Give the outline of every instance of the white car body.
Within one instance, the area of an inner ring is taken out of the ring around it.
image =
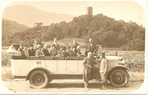
[[[48,71],[52,74],[56,75],[60,74],[69,75],[82,75],[83,73],[84,66],[83,65],[83,59],[77,60],[61,60],[45,59],[36,58],[34,59],[32,58],[28,59],[30,58],[27,58],[23,59],[11,59],[11,66],[13,75],[18,77],[19,76],[25,77],[33,70],[39,68],[44,69]],[[114,67],[118,66],[125,67],[124,64],[124,62],[121,57],[117,56],[108,56],[106,57],[108,61],[108,68],[109,68],[108,70],[112,69]]]
[[[49,82],[50,82],[54,79],[83,79],[85,85],[86,87],[88,83],[87,80],[96,79],[96,80],[100,80],[99,71],[100,62],[95,66],[99,68],[94,68],[93,70],[97,69],[96,70],[98,71],[95,71],[96,74],[93,73],[93,78],[89,79],[90,75],[86,74],[83,64],[83,57],[81,58],[67,58],[40,57],[12,57],[11,62],[12,72],[15,78],[26,78],[26,80],[29,80],[30,87],[35,88],[43,88],[47,86]],[[104,76],[106,79],[106,80],[110,82],[112,86],[118,87],[122,87],[126,85],[127,84],[129,79],[129,75],[127,71],[127,67],[126,67],[124,62],[122,58],[118,56],[106,56],[107,62],[107,69],[105,72]]]

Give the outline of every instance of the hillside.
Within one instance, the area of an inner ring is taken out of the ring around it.
[[[3,15],[4,18],[7,19],[13,20],[20,23],[24,24],[28,26],[32,26],[31,27],[35,24],[34,23],[38,22],[42,22],[46,25],[50,25],[48,24],[53,23],[57,22],[56,23],[64,20],[66,21],[70,21],[73,17],[69,15],[63,14],[53,13],[44,11],[29,5],[12,5],[14,6],[10,6],[6,8],[5,9]]]
[[[3,45],[6,45],[10,42],[11,38],[15,33],[24,31],[28,29],[28,27],[22,24],[20,24],[14,21],[3,19],[2,24],[2,33],[3,41]]]
[[[14,35],[15,37],[16,38],[12,39],[12,42],[18,42],[23,41],[28,45],[35,39],[39,39],[46,42],[50,41],[54,38],[56,37],[57,39],[72,38],[78,38],[86,40],[90,37],[98,44],[103,46],[105,48],[119,48],[123,50],[144,50],[145,34],[145,28],[133,22],[128,22],[128,23],[122,20],[116,20],[110,17],[100,14],[97,15],[93,16],[92,17],[84,15],[76,17],[74,17],[72,21],[68,22],[62,21],[64,22],[56,23],[57,24],[52,23],[52,24],[48,26],[44,26],[34,27],[22,32],[23,33],[17,33]]]

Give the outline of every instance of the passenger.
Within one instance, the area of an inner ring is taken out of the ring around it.
[[[103,83],[102,88],[106,87],[104,86],[106,85],[104,85],[106,80],[105,76],[106,70],[107,72],[107,66],[108,68],[107,64],[107,60],[105,56],[105,52],[103,52],[101,58],[102,58],[101,61],[100,66],[100,70],[101,82]]]
[[[55,47],[55,48],[58,52],[59,48],[59,44],[57,43],[57,39],[55,37],[53,43],[51,46]]]
[[[71,46],[64,47],[65,50],[63,50],[63,53],[65,57],[70,57],[74,56],[74,52],[72,50]]]
[[[30,46],[30,48],[28,48],[28,56],[35,56],[35,51],[33,47],[34,46]]]
[[[93,52],[91,53],[96,54],[97,50],[96,44],[93,42],[92,38],[89,38],[88,45],[88,47],[87,47],[85,55],[87,55],[88,52]]]
[[[77,56],[81,56],[81,53],[80,46],[77,46],[76,52],[77,50],[76,54]]]
[[[88,85],[88,81],[92,79],[93,77],[94,72],[93,74],[94,71],[93,71],[95,67],[95,66],[97,63],[94,57],[93,58],[93,53],[92,52],[88,52],[87,56],[84,60],[83,65],[84,63],[84,84],[87,89]]]
[[[42,49],[42,51],[45,57],[46,56],[50,56],[50,54],[48,50],[48,46],[44,45]]]
[[[33,49],[36,50],[38,46],[43,47],[43,46],[42,42],[38,40],[34,40],[33,45]]]
[[[18,49],[18,50],[20,54],[20,56],[26,56],[24,51],[24,47],[21,43]]]
[[[47,50],[49,50],[49,54],[52,56],[57,56],[60,48],[59,44],[57,43],[57,39],[55,37],[52,44],[51,44],[49,49]]]
[[[17,49],[13,46],[15,45],[11,45],[8,49],[7,52],[9,55],[16,56],[20,56],[20,54],[18,50],[15,50]]]
[[[63,55],[63,57],[69,57],[69,51],[68,53],[66,49],[63,49],[62,53]]]
[[[33,43],[33,49],[36,50],[38,45],[39,45],[37,40],[34,40]]]
[[[23,50],[25,54],[25,56],[29,56],[28,52],[28,48],[26,47],[25,46]]]
[[[74,48],[78,48],[76,47],[80,45],[75,41],[77,40],[73,40],[72,48],[73,47]]]
[[[67,53],[67,48],[64,46],[60,48],[60,57],[68,57],[69,55],[68,51]]]
[[[52,56],[56,56],[58,54],[55,46],[51,46],[48,51],[49,51],[49,55]]]
[[[66,49],[66,53],[65,56],[67,57],[71,57],[75,56],[73,51],[71,47],[72,46],[68,46]]]
[[[75,41],[77,40],[73,40],[72,49],[75,57],[76,55],[77,57],[77,47],[79,47],[79,44]]]
[[[37,57],[44,56],[43,51],[42,53],[41,45],[38,45],[36,50],[35,55]]]

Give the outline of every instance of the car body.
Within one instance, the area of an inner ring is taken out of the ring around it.
[[[44,56],[40,57],[26,57],[16,56],[12,56],[11,61],[12,74],[13,74],[15,78],[25,78],[30,81],[30,86],[34,88],[42,88],[46,86],[47,84],[48,83],[54,79],[82,79],[84,67],[83,65],[83,61],[84,57],[73,57],[69,58],[55,57],[48,57]],[[107,64],[108,68],[105,75],[107,79],[111,79],[109,76],[113,70],[118,70],[123,71],[125,72],[125,76],[128,76],[127,68],[123,59],[121,58],[123,57],[115,56],[106,56],[107,61],[108,60]],[[36,85],[31,81],[33,78],[37,78],[38,75],[44,75],[46,80],[46,84],[42,85]],[[115,85],[113,86],[120,87],[125,86],[127,82],[128,84],[128,77],[127,80],[125,84],[119,85]],[[114,73],[113,75],[115,75]]]

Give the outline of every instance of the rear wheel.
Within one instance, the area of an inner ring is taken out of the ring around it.
[[[119,69],[112,70],[109,75],[109,80],[112,86],[115,87],[123,87],[127,85],[128,83],[129,78],[129,74],[128,74],[127,70],[119,68]]]
[[[43,88],[47,86],[49,81],[49,80],[48,76],[46,72],[42,70],[36,70],[32,72],[29,77],[29,81],[30,87],[35,88],[39,88],[37,89],[42,88]]]

